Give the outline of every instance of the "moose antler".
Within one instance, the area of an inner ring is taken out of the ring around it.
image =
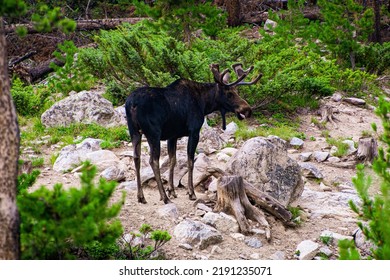
[[[252,66],[246,70],[243,70],[241,63],[233,64],[232,67],[236,74],[237,74],[238,78],[235,82],[229,83],[228,82],[230,75],[229,76],[230,71],[229,69],[225,69],[222,73],[220,73],[218,64],[212,64],[211,63],[210,68],[214,76],[215,81],[226,86],[247,85],[251,85],[255,83],[261,78],[262,74],[261,74],[253,80],[250,82],[242,82],[253,69],[254,67]]]
[[[241,75],[245,75],[245,77],[252,71],[254,67],[252,66],[246,70],[243,70],[241,62],[236,64],[232,65],[232,67],[234,70],[237,76],[240,77]],[[252,85],[256,83],[262,76],[262,73],[260,73],[257,77],[250,82],[240,82],[236,85]]]

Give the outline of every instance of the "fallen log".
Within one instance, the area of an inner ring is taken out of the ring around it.
[[[84,20],[80,20],[76,21],[76,31],[85,31],[105,29],[105,30],[117,28],[116,27],[121,24],[124,23],[134,24],[146,18],[112,18],[110,19],[100,19]],[[5,33],[8,34],[15,33],[18,28],[25,28],[29,34],[36,33],[40,33],[40,31],[37,31],[33,23],[26,24],[15,24],[5,25]]]
[[[31,67],[25,66],[21,64],[14,67],[12,72],[17,74],[20,77],[27,82],[31,84],[43,78],[48,74],[54,71],[54,69],[50,66],[52,62],[56,65],[61,67],[65,65],[65,63],[64,62],[57,59],[51,59],[37,66],[33,67]]]

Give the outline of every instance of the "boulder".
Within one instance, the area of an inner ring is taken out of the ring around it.
[[[207,212],[204,216],[201,221],[206,224],[210,225],[214,227],[222,232],[226,233],[239,232],[239,226],[237,220],[233,217],[226,214],[222,212],[221,213]]]
[[[93,152],[101,149],[100,144],[103,140],[97,139],[88,138],[78,144],[74,144],[66,146],[61,150],[53,166],[53,170],[60,172],[65,172],[71,170],[79,165],[83,161],[84,157],[87,153]]]
[[[302,193],[304,187],[300,167],[297,162],[289,157],[287,153],[287,143],[283,140],[275,136],[271,136],[267,138],[261,137],[256,137],[246,141],[240,149],[231,158],[227,164],[227,171],[232,174],[240,176],[244,179],[264,192],[272,196],[285,206],[287,206],[298,198]]]
[[[100,95],[91,91],[81,91],[81,92],[71,95],[60,101],[55,103],[54,105],[42,114],[41,119],[42,124],[46,127],[67,126],[73,123],[96,123],[106,127],[119,125],[127,123],[124,120],[123,113],[120,108],[117,112],[113,107],[112,103]]]
[[[191,244],[189,245],[193,246],[197,246],[201,250],[206,249],[210,245],[221,243],[223,240],[221,233],[214,228],[210,226],[198,221],[194,221],[190,219],[186,219],[178,224],[174,229],[174,236],[183,243]]]

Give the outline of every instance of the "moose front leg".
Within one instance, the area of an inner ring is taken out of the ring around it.
[[[169,165],[169,179],[168,196],[176,198],[177,196],[174,189],[174,180],[173,182],[174,176],[174,170],[176,163],[176,155],[177,139],[170,139],[167,141],[168,145]]]
[[[144,196],[141,183],[140,168],[140,164],[141,158],[140,160],[141,154],[141,141],[142,135],[138,133],[137,133],[132,136],[132,142],[134,154],[134,162],[136,171],[137,187],[137,194],[138,202],[141,203],[145,204],[147,203]]]
[[[199,141],[199,131],[195,133],[191,133],[188,139],[187,153],[188,157],[188,191],[189,199],[192,200],[196,200],[196,196],[194,192],[193,179],[193,175],[194,161],[196,148]]]

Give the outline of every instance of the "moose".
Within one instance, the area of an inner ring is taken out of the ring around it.
[[[160,199],[166,204],[171,203],[169,197],[177,197],[174,188],[173,179],[176,162],[176,149],[178,137],[188,136],[187,152],[188,162],[188,194],[190,200],[195,200],[196,196],[194,192],[193,179],[194,157],[199,138],[200,131],[206,115],[219,110],[222,117],[222,129],[226,129],[225,113],[232,112],[241,120],[250,117],[252,113],[251,106],[237,94],[237,86],[254,84],[261,78],[262,73],[250,82],[243,81],[252,70],[253,66],[246,70],[242,69],[242,64],[238,63],[231,66],[239,79],[229,84],[230,72],[229,68],[220,73],[218,64],[211,64],[210,68],[214,77],[215,83],[201,83],[185,79],[179,79],[164,88],[148,87],[141,87],[132,92],[127,98],[125,105],[128,127],[134,151],[133,157],[136,171],[137,187],[137,197],[139,203],[146,203],[141,184],[140,168],[141,144],[142,133],[145,135],[150,149],[150,163],[156,180],[160,195]],[[167,144],[169,160],[169,176],[168,197],[162,185],[159,163],[160,153],[160,144],[161,140],[167,140]]]

